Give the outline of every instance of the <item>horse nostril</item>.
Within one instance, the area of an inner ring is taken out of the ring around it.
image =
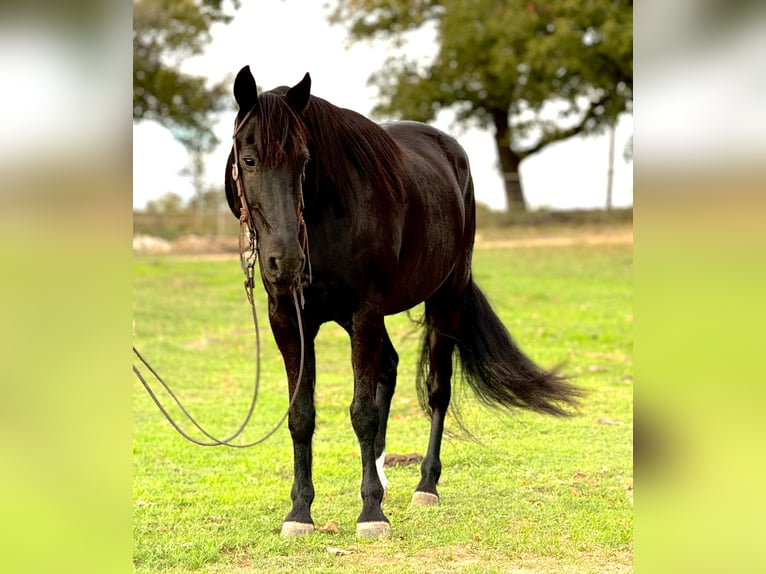
[[[277,251],[272,255],[266,255],[263,259],[263,264],[264,270],[273,281],[280,282],[288,282],[296,279],[299,274],[302,267],[303,257],[299,259],[288,254],[281,254]]]

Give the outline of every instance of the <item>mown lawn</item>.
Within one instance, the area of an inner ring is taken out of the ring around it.
[[[352,392],[348,337],[338,326],[325,325],[317,338],[317,430],[314,441],[315,523],[328,529],[300,539],[282,539],[278,532],[288,508],[293,464],[287,425],[265,444],[251,449],[202,448],[186,442],[167,424],[137,381],[134,398],[134,563],[136,572],[538,572],[632,572],[633,477],[632,452],[633,413],[632,318],[632,245],[477,248],[473,274],[516,340],[539,364],[562,366],[588,394],[578,417],[561,420],[520,411],[510,415],[480,407],[469,395],[459,396],[461,415],[475,437],[469,441],[450,418],[442,456],[441,505],[429,509],[408,504],[420,473],[417,465],[388,469],[389,491],[383,507],[393,525],[389,539],[358,540],[355,533],[361,470],[356,439],[347,414]],[[220,436],[232,431],[245,414],[252,388],[254,361],[252,326],[237,259],[138,254],[134,267],[135,343],[205,425]],[[413,383],[420,332],[405,314],[387,318],[387,326],[400,355],[399,382],[391,413],[387,449],[389,453],[425,452],[429,422],[419,409]],[[258,292],[263,345],[261,391],[255,417],[243,440],[261,435],[279,419],[288,401],[281,360],[268,330],[265,299]]]

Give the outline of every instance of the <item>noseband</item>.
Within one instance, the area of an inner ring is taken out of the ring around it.
[[[252,290],[254,286],[254,267],[258,256],[257,235],[239,171],[239,150],[236,138],[241,129],[251,117],[255,108],[253,108],[234,126],[232,149],[233,153],[232,176],[240,203],[240,222],[239,245],[240,261],[245,278],[245,289],[249,302],[253,302]],[[307,228],[303,216],[305,204],[301,187],[297,190],[296,213],[298,224],[298,237],[304,256],[304,263],[301,275],[307,273],[308,283],[312,283],[312,275]],[[292,291],[300,294],[301,308],[305,303],[303,296],[303,287],[302,278],[298,277],[292,287]],[[245,227],[247,231],[248,242],[247,250],[244,243]],[[302,182],[305,178],[305,168],[301,175]],[[264,223],[268,226],[268,221],[264,219]]]

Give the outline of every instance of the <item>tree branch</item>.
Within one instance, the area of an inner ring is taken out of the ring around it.
[[[540,151],[547,146],[553,143],[573,137],[585,131],[588,126],[589,121],[596,117],[595,110],[606,103],[611,96],[605,95],[594,102],[591,102],[586,112],[579,123],[569,128],[561,130],[550,131],[544,134],[537,143],[530,147],[522,150],[516,150],[517,156],[522,160]]]

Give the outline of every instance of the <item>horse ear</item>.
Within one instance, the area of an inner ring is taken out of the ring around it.
[[[240,109],[243,113],[251,110],[258,100],[258,96],[256,84],[251,72],[249,66],[244,66],[236,76],[233,89],[235,99]]]
[[[288,90],[286,97],[295,111],[300,114],[304,111],[308,103],[310,95],[311,81],[309,73],[306,73],[300,82]]]

